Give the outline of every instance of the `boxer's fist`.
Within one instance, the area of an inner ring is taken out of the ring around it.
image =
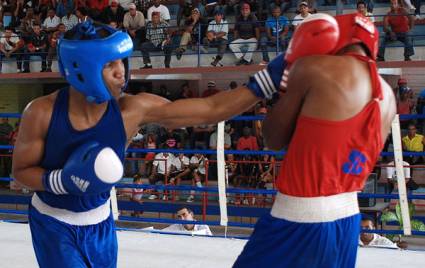
[[[75,195],[96,194],[108,191],[120,180],[123,174],[123,166],[121,161],[114,151],[109,147],[105,147],[96,142],[88,142],[77,148],[70,156],[62,169],[47,171],[43,177],[43,183],[45,190],[55,194],[71,194]]]
[[[259,97],[265,99],[263,98],[271,99],[275,93],[279,90],[280,83],[282,78],[283,72],[287,65],[287,63],[284,59],[284,54],[281,54],[276,57],[268,64],[266,68],[258,72],[252,77],[251,76],[247,86],[255,95]]]

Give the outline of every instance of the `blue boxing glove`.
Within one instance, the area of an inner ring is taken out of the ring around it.
[[[258,72],[252,77],[251,76],[247,86],[253,93],[255,95],[260,98],[272,99],[274,93],[278,92],[283,74],[287,64],[286,60],[284,59],[285,55],[282,53],[276,57],[268,64],[266,68]]]
[[[64,194],[82,195],[89,194],[96,194],[108,191],[122,178],[123,172],[123,165],[121,161],[114,151],[109,147],[102,146],[97,142],[88,142],[77,148],[70,156],[62,169],[47,171],[43,176],[43,184],[46,191],[59,195]]]

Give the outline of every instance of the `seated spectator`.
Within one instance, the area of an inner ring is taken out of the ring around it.
[[[207,89],[202,93],[202,98],[205,98],[216,94],[220,92],[220,90],[216,88],[216,83],[213,81],[208,81],[207,85]]]
[[[423,152],[424,150],[424,145],[425,143],[424,136],[420,134],[417,134],[417,130],[415,125],[413,124],[409,124],[408,127],[408,134],[402,138],[403,150],[410,152]],[[414,164],[423,163],[423,157],[421,156],[411,156],[405,158],[406,161],[414,165]]]
[[[398,245],[387,238],[375,233],[361,233],[359,239],[359,246],[364,247],[379,247],[392,248],[396,249],[400,247]],[[366,217],[362,216],[361,224],[361,228],[363,229],[370,230],[374,230],[375,228],[374,224],[372,220]]]
[[[218,127],[214,126],[214,130],[216,130],[210,135],[209,148],[212,150],[216,150],[217,148],[217,128]],[[230,150],[232,145],[231,138],[231,136],[226,132],[228,131],[224,131],[224,149],[226,150]],[[225,129],[230,129],[230,125],[228,124],[226,124]]]
[[[2,62],[4,58],[16,58],[17,68],[17,73],[20,73],[22,71],[22,67],[23,49],[24,43],[22,39],[15,33],[14,33],[12,28],[10,26],[6,27],[4,32],[1,36],[0,41],[0,74],[2,71]]]
[[[166,184],[168,181],[170,177],[170,173],[174,170],[172,168],[174,161],[174,155],[170,153],[164,152],[165,153],[160,153],[156,155],[153,163],[153,168],[152,173],[149,177],[149,183],[153,185],[157,184],[158,182],[162,182],[162,184]],[[157,195],[153,194],[148,198],[151,199],[158,199]],[[166,195],[163,196],[166,197]]]
[[[411,61],[410,57],[415,54],[414,53],[413,45],[409,34],[413,28],[414,24],[414,19],[404,8],[399,5],[398,0],[391,0],[391,9],[384,18],[383,23],[383,29],[385,33],[385,38],[380,44],[378,55],[378,61],[385,61],[385,49],[387,44],[398,40],[404,44],[404,57],[405,61]]]
[[[144,189],[140,188],[131,188],[131,191],[130,200],[139,204],[143,204],[143,195]],[[135,184],[139,185],[143,184],[142,177],[140,174],[135,174],[133,177],[133,184]],[[138,217],[143,214],[143,211],[134,211],[131,216]]]
[[[120,29],[123,25],[124,17],[126,12],[125,11],[123,7],[118,3],[118,0],[112,0],[109,6],[104,9],[101,16],[102,20],[103,23],[108,24],[112,21],[116,22],[117,24]],[[144,20],[143,21],[143,25],[139,27],[144,27],[145,25]],[[132,23],[130,22],[126,22],[130,25]],[[137,18],[133,18],[134,21]],[[129,26],[127,29],[128,30]],[[143,18],[144,19],[144,15]]]
[[[256,137],[252,135],[251,128],[247,127],[244,127],[243,130],[243,136],[238,139],[237,146],[237,150],[259,150],[259,149],[258,143]]]
[[[47,15],[47,16],[43,23],[43,31],[44,31],[49,34],[54,32],[57,31],[57,27],[61,21],[61,20],[57,15],[56,17],[56,13],[54,9],[49,9]]]
[[[170,15],[170,13],[167,7],[161,4],[161,0],[152,0],[153,5],[148,9],[147,14],[147,19],[148,21],[152,21],[152,15],[154,12],[158,12],[160,15],[160,20],[163,22],[165,22],[169,23],[171,18]]]
[[[177,27],[181,27],[180,26],[182,19],[185,20],[191,16],[191,13],[194,8],[191,0],[179,0],[179,5],[177,13],[177,19],[176,17],[177,23]]]
[[[365,2],[361,0],[357,2],[357,12],[368,18],[371,22],[375,22],[375,21],[374,17],[372,13],[368,12],[366,2]]]
[[[202,187],[202,183],[205,179],[206,171],[206,162],[208,159],[203,155],[199,154],[195,154],[191,157],[190,162],[190,167],[192,171],[192,177],[193,177],[192,181],[192,185],[196,185],[198,187]],[[196,199],[195,198],[194,196],[196,192],[193,190],[190,191],[190,196],[188,197],[187,202],[192,202]]]
[[[162,231],[171,232],[186,232],[184,233],[190,232],[191,234],[212,236],[212,234],[208,225],[204,225],[192,224],[185,223],[187,224],[174,224],[162,229]],[[177,218],[180,220],[188,221],[192,221],[196,222],[193,211],[189,208],[185,207],[183,207],[177,210]]]
[[[21,37],[25,39],[26,38],[32,33],[32,28],[35,22],[36,23],[38,21],[38,17],[34,16],[34,12],[33,8],[28,8],[26,13],[25,17],[21,19],[21,22],[19,28],[19,32],[21,33]],[[0,17],[1,19],[1,15]]]
[[[149,152],[145,155],[144,160],[146,161],[142,162],[141,169],[141,171],[144,171],[144,175],[145,173],[148,177],[152,172],[153,161],[155,157],[155,153],[153,152]],[[156,149],[157,147],[156,139],[156,135],[152,133],[149,133],[144,136],[144,148],[149,149]]]
[[[56,57],[57,53],[57,48],[56,48],[58,40],[65,34],[66,30],[66,28],[64,24],[60,23],[58,26],[58,30],[53,33],[49,39],[49,43],[50,45],[48,49],[47,60],[47,67],[46,72],[52,72],[51,66],[52,68],[52,62],[55,57]]]
[[[233,185],[237,188],[256,188],[259,183],[257,179],[259,175],[259,169],[257,164],[253,162],[257,160],[255,156],[253,156],[246,154],[248,155],[242,155],[242,157],[239,161],[238,166],[237,174],[234,179],[235,185]],[[249,205],[249,203],[254,204],[255,200],[251,194],[243,194],[243,199],[242,203],[245,205]],[[240,204],[240,195],[236,194],[235,204],[238,205]]]
[[[212,66],[217,66],[220,62],[226,50],[227,45],[228,41],[228,22],[222,18],[225,16],[221,10],[215,12],[214,19],[209,23],[206,36],[202,43],[208,47],[218,47],[218,52],[214,59],[211,63]]]
[[[285,16],[281,16],[281,9],[277,5],[272,12],[272,16],[267,19],[266,24],[266,35],[261,37],[261,48],[263,60],[260,64],[263,65],[267,65],[270,60],[267,47],[269,46],[274,47],[278,46],[280,49],[280,51],[284,51],[286,46],[286,39],[289,29],[289,24],[288,20]]]
[[[391,194],[396,187],[397,185],[397,176],[396,172],[395,163],[396,162],[392,161],[387,164],[386,171],[387,182],[388,190],[387,194]],[[409,166],[410,166],[408,162],[404,161],[403,162],[403,171],[405,178],[406,182],[412,179],[410,170]]]
[[[252,59],[253,53],[257,48],[257,44],[260,39],[260,31],[257,19],[255,15],[251,13],[251,9],[249,4],[245,3],[241,5],[241,15],[237,17],[236,24],[234,30],[234,40],[230,43],[229,47],[235,55],[237,59],[236,65],[249,65],[253,63]],[[242,52],[241,48],[247,48],[246,52]]]
[[[73,1],[71,0],[57,0],[56,10],[56,15],[60,18],[61,18],[67,15],[68,11],[69,10],[73,11],[74,9]]]
[[[166,136],[164,141],[163,139],[163,147],[169,148],[172,149],[176,149],[181,148],[181,141],[180,137],[176,132],[171,129],[169,129],[167,130],[167,134]]]
[[[61,24],[62,22],[65,26],[66,31],[67,31],[71,30],[74,26],[78,24],[78,17],[74,14],[72,9],[67,9],[66,14],[66,15],[61,18]]]
[[[77,9],[76,8],[75,15],[76,15],[78,19],[78,23],[80,23],[84,22],[88,20],[92,20],[93,19],[89,17],[89,13],[87,8],[85,7],[81,7]]]
[[[46,60],[47,56],[47,51],[48,37],[46,33],[41,31],[41,26],[38,24],[34,24],[33,28],[33,32],[30,36],[29,40],[25,47],[24,64],[24,68],[23,72],[27,73],[30,72],[30,56],[38,56],[42,58],[41,67],[41,72],[45,72],[47,68],[47,64]]]
[[[141,41],[143,43],[146,39],[146,33],[144,28],[145,26],[145,18],[142,12],[136,10],[136,6],[133,2],[129,6],[129,11],[124,15],[123,22],[123,27],[125,28],[132,39],[136,47]]]
[[[263,188],[264,189],[267,183],[273,183],[274,179],[274,174],[275,160],[274,156],[273,156],[266,154],[264,154],[261,160],[263,162],[259,164],[259,188]],[[264,148],[265,151],[268,148]]]
[[[87,0],[87,3],[89,10],[90,17],[97,21],[101,20],[101,15],[104,10],[109,6],[109,0]]]
[[[413,100],[410,95],[411,94],[409,89],[405,88],[401,90],[399,99],[397,102],[397,113],[403,115],[407,115],[412,114],[413,109],[415,104]],[[409,124],[409,120],[407,119],[400,119],[400,128],[402,129],[406,129],[407,125]]]
[[[235,179],[238,173],[237,174],[238,168],[238,164],[235,160],[235,158],[233,154],[226,154],[226,163],[227,179],[228,183],[234,187],[235,187],[236,183]]]
[[[213,125],[201,125],[197,126],[194,126],[190,134],[190,147],[193,148],[207,149],[208,147],[210,134],[213,130]]]
[[[173,167],[174,165],[173,171],[171,175],[170,184],[179,185],[180,185],[182,179],[190,178],[191,172],[189,165],[190,167],[190,159],[182,153],[181,153],[176,157],[174,158]]]
[[[183,54],[187,49],[187,45],[195,43],[198,45],[199,34],[201,30],[201,34],[202,33],[202,29],[201,29],[207,22],[207,20],[206,20],[200,16],[200,11],[196,8],[192,10],[191,15],[185,22],[184,31],[181,37],[181,38],[179,46],[176,50],[176,57],[179,61],[180,60]]]
[[[149,52],[154,51],[164,51],[165,57],[164,62],[165,68],[170,68],[171,57],[172,49],[171,39],[168,30],[169,24],[160,20],[160,15],[157,11],[152,14],[152,21],[149,21],[146,27],[146,37],[147,41],[141,44],[141,49],[143,60],[144,66],[140,69],[152,68]]]
[[[292,23],[293,27],[295,28],[300,24],[301,24],[304,19],[312,15],[311,14],[309,11],[308,4],[308,3],[304,1],[299,3],[299,10],[298,8],[299,14],[294,17]]]

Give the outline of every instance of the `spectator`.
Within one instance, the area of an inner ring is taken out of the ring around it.
[[[413,16],[409,15],[405,9],[399,5],[398,0],[391,0],[391,9],[384,18],[383,23],[383,29],[385,33],[385,39],[381,42],[378,54],[378,61],[385,61],[385,49],[387,44],[394,41],[401,41],[404,45],[404,55],[405,61],[411,61],[410,57],[415,54],[414,53],[413,45],[409,34],[413,28],[414,24],[414,20]]]
[[[182,34],[179,46],[176,50],[176,57],[179,61],[181,59],[182,55],[187,49],[188,44],[191,43],[195,43],[199,46],[198,42],[200,31],[202,32],[201,27],[207,23],[205,19],[200,16],[200,11],[196,8],[192,10],[191,15],[185,22],[185,25],[183,34]]]
[[[0,126],[0,145],[9,145],[10,143],[10,136],[13,131],[13,127],[9,123],[9,122],[8,118],[2,118],[2,120]],[[0,177],[9,177],[11,169],[11,158],[6,156],[2,156],[1,158],[0,156]],[[4,155],[8,154],[8,150],[4,148],[4,150],[0,149],[0,154]]]
[[[162,143],[163,147],[166,147],[172,149],[176,149],[181,148],[181,141],[180,137],[177,133],[170,129],[168,129],[166,138],[163,144]]]
[[[60,19],[56,14],[54,9],[49,9],[47,15],[47,16],[43,23],[43,30],[49,34],[54,32],[57,31],[57,27],[61,21]]]
[[[295,29],[303,20],[311,15],[309,11],[308,4],[308,3],[304,1],[299,4],[299,9],[298,9],[300,13],[293,18],[293,20],[292,24]]]
[[[391,194],[396,187],[397,183],[397,176],[396,172],[395,163],[396,162],[392,161],[387,164],[386,170],[387,180],[388,191],[385,193]],[[412,183],[408,184],[411,180],[413,182],[413,178],[411,176],[410,166],[408,162],[404,161],[403,162],[403,171],[405,179],[408,183],[407,182],[406,186],[409,185],[414,184]],[[416,190],[414,189],[408,189],[411,190]]]
[[[152,68],[149,52],[154,51],[164,51],[165,57],[164,62],[165,68],[170,68],[171,57],[172,49],[171,39],[168,30],[169,24],[160,20],[160,15],[157,11],[152,14],[152,21],[149,21],[146,27],[146,37],[147,41],[141,44],[141,50],[143,58],[144,67],[141,69]]]
[[[216,88],[216,83],[213,81],[208,81],[207,86],[207,90],[205,90],[202,94],[202,98],[205,98],[216,94],[220,92],[220,90]]]
[[[135,2],[134,0],[118,0],[120,5],[121,6],[122,6],[125,11],[128,11],[131,4]]]
[[[180,0],[178,1],[179,5],[177,13],[177,27],[180,27],[181,21],[183,17],[186,21],[186,19],[191,16],[191,12],[193,9],[192,1],[190,0]]]
[[[103,10],[102,15],[102,20],[105,24],[109,24],[112,20],[113,21],[117,22],[119,29],[123,26],[124,17],[125,15],[125,11],[123,7],[118,3],[118,0],[112,0],[110,5]],[[144,19],[144,15],[143,18],[143,25],[139,27],[143,27],[145,26]],[[136,23],[136,29],[138,25]],[[134,19],[136,18],[132,17],[130,17]],[[127,23],[130,25],[130,22]]]
[[[231,136],[227,133],[230,129],[230,125],[228,124],[225,125],[224,138],[224,149],[227,150],[231,149],[232,144],[231,140]],[[210,135],[209,148],[212,150],[216,150],[217,148],[217,127],[214,127],[215,131]]]
[[[28,8],[29,6],[23,2],[25,1],[23,0],[17,0],[14,5],[15,5],[15,9],[13,15],[11,23],[11,26],[15,27],[19,25],[20,25],[21,21],[25,16],[27,6]]]
[[[143,193],[144,189],[140,188],[132,188],[132,193],[130,199],[132,201],[142,204],[143,202],[142,197],[143,199]],[[138,173],[133,176],[133,184],[137,184],[139,185],[143,184],[142,176]]]
[[[256,16],[251,13],[250,4],[244,3],[241,7],[241,15],[237,18],[235,27],[234,32],[234,41],[230,43],[229,47],[235,55],[237,59],[236,65],[249,65],[253,63],[252,59],[253,53],[257,48],[257,44],[260,39],[260,32],[258,22]],[[242,53],[241,49],[243,47],[247,47],[247,51]]]
[[[34,24],[33,28],[33,32],[30,37],[29,41],[26,45],[26,49],[24,57],[24,68],[23,72],[27,73],[30,72],[30,56],[37,56],[41,57],[42,61],[41,66],[41,72],[45,72],[47,68],[47,64],[46,60],[47,56],[47,48],[48,38],[47,34],[41,31],[41,26],[38,24]]]
[[[413,3],[415,8],[414,13],[417,20],[418,20],[422,19],[420,11],[421,9],[421,0],[413,0]]]
[[[191,234],[204,235],[212,236],[209,226],[205,225],[191,224],[186,223],[184,224],[174,224],[162,229],[162,231],[173,232],[190,232]],[[180,220],[188,221],[192,221],[196,222],[193,211],[189,208],[185,207],[183,207],[177,210],[177,218]]]
[[[209,47],[218,47],[218,53],[215,57],[211,64],[213,66],[217,66],[220,62],[226,50],[227,45],[228,41],[228,22],[223,18],[224,16],[223,11],[219,10],[215,12],[214,19],[209,23],[206,36],[203,41],[204,44]]]
[[[170,180],[170,184],[179,185],[180,185],[182,179],[183,179],[190,176],[191,171],[189,165],[190,167],[190,159],[182,153],[181,153],[176,157],[174,159],[173,166],[174,166],[172,174],[169,176],[173,177]]]
[[[361,14],[366,17],[368,17],[371,22],[375,22],[375,21],[374,17],[372,13],[368,12],[366,2],[365,2],[361,0],[357,2],[357,12]]]
[[[145,165],[142,164],[141,169],[142,171],[143,169],[147,177],[148,176],[152,173],[152,167],[153,161],[155,157],[155,153],[153,152],[148,152],[145,156]],[[144,140],[145,143],[144,146],[146,149],[155,149],[157,148],[156,139],[156,135],[152,133],[150,133],[148,134],[143,137],[147,137]]]
[[[402,138],[403,148],[403,150],[410,152],[423,152],[424,150],[424,145],[425,143],[424,136],[420,134],[417,134],[417,130],[415,125],[413,124],[409,124],[408,127],[408,134]],[[408,163],[414,164],[423,163],[423,157],[421,156],[411,156],[405,158]]]
[[[78,24],[78,17],[74,14],[72,9],[67,9],[66,14],[66,15],[62,17],[61,21],[65,26],[66,31],[67,31],[71,30],[74,26]]]
[[[109,0],[87,0],[87,3],[89,10],[90,17],[97,21],[101,19],[101,15],[104,10],[109,6]]]
[[[17,73],[20,73],[22,69],[23,46],[24,44],[23,39],[19,38],[17,34],[13,32],[13,29],[9,26],[5,28],[5,32],[1,35],[0,42],[0,74],[2,71],[2,64],[3,58],[9,58],[13,57],[16,58],[17,68]]]
[[[145,25],[145,18],[142,12],[136,10],[136,6],[133,2],[129,6],[129,11],[124,15],[123,22],[123,26],[131,37],[135,45],[140,44],[138,43],[143,43],[145,40],[146,33],[144,29]]]
[[[153,4],[148,10],[147,15],[147,19],[148,21],[152,21],[152,13],[157,12],[159,12],[160,16],[160,20],[165,22],[169,23],[170,19],[170,15],[169,11],[167,7],[161,4],[161,0],[152,0]]]
[[[287,12],[291,6],[291,0],[275,0],[270,3],[270,8],[269,13],[272,13],[275,8],[278,7],[279,7],[282,13]]]
[[[28,8],[25,16],[21,21],[21,23],[19,29],[20,32],[22,36],[21,37],[25,39],[26,38],[32,33],[32,29],[35,22],[36,23],[38,18],[35,17],[33,8]],[[1,19],[1,15],[0,17]]]
[[[237,187],[236,184],[235,177],[237,176],[238,164],[235,160],[235,158],[233,154],[226,154],[226,162],[227,180],[233,187]]]
[[[170,153],[164,152],[163,153],[159,153],[155,155],[155,159],[153,163],[153,168],[152,173],[149,177],[149,183],[153,185],[157,184],[158,182],[162,182],[162,184],[166,184],[168,181],[170,173],[173,171],[172,169],[174,161],[174,155]],[[157,195],[153,194],[149,197],[150,200],[157,199]],[[163,196],[166,197],[166,195]]]
[[[74,11],[73,1],[71,0],[57,0],[56,11],[56,15],[60,18],[61,18],[67,15],[68,11],[69,10],[70,10],[72,14],[73,9]]]
[[[407,115],[412,114],[412,113],[414,106],[414,102],[411,97],[410,95],[410,91],[406,88],[402,88],[400,92],[400,97],[397,101],[397,112],[398,114]],[[406,129],[407,125],[408,125],[409,121],[408,119],[400,119],[400,128],[402,129]]]
[[[206,161],[209,161],[208,160],[204,155],[198,154],[193,154],[195,155],[191,157],[190,162],[190,167],[192,171],[193,169],[193,175],[192,184],[197,186],[201,188],[203,183],[201,182],[205,180],[206,170]],[[188,197],[187,202],[193,202],[195,199],[194,194],[195,196],[195,192],[196,191],[192,190],[190,192],[190,196]]]
[[[267,183],[273,183],[274,181],[274,175],[275,159],[272,155],[265,154],[262,158],[262,163],[259,164],[259,188],[263,188],[264,189]],[[264,148],[265,151],[268,148]]]
[[[259,172],[258,164],[254,163],[257,159],[252,156],[247,154],[242,156],[241,161],[238,165],[238,169],[237,174],[234,180],[236,188],[240,187],[245,188],[255,188],[258,184],[257,178],[260,175]],[[251,204],[255,204],[255,199],[251,198],[251,194],[243,194],[243,199],[242,203],[245,205],[249,205],[251,199]],[[235,204],[238,205],[240,204],[240,195],[236,194]]]
[[[238,139],[237,146],[237,150],[259,150],[259,148],[256,137],[252,135],[251,130],[252,129],[248,127],[244,127],[243,130],[243,136]]]
[[[268,51],[267,47],[270,46],[274,47],[278,46],[280,49],[280,51],[284,51],[286,44],[286,39],[289,29],[289,24],[288,20],[285,16],[281,16],[281,9],[277,5],[272,12],[272,16],[267,19],[266,24],[266,36],[263,36],[260,41],[263,60],[259,65],[267,65],[270,60],[269,58]]]
[[[47,60],[47,67],[46,72],[52,72],[51,66],[52,68],[52,62],[55,57],[56,57],[57,53],[56,47],[57,45],[58,40],[65,34],[66,30],[66,28],[64,24],[60,23],[58,26],[58,30],[53,33],[49,39],[49,43],[50,45],[48,49]]]
[[[137,0],[135,1],[137,8],[138,6],[138,10],[142,12],[144,15],[146,19],[147,16],[147,11],[151,5],[152,0]]]
[[[89,13],[87,8],[85,7],[79,7],[75,12],[76,15],[78,19],[78,23],[81,23],[86,21],[87,20],[93,20],[89,17]]]
[[[387,238],[375,233],[361,233],[359,239],[359,246],[364,247],[381,247],[392,248],[396,249],[399,248],[398,245]],[[361,222],[361,228],[364,229],[369,230],[373,230],[375,229],[374,224],[372,220],[368,218],[363,216]]]

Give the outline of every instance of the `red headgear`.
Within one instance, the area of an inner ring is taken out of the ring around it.
[[[339,15],[335,17],[339,27],[340,31],[340,37],[338,41],[337,45],[334,51],[336,53],[343,48],[349,45],[361,43],[368,49],[369,56],[374,60],[376,59],[378,50],[379,33],[373,22],[372,22],[366,17],[358,13],[352,13],[354,14]]]

